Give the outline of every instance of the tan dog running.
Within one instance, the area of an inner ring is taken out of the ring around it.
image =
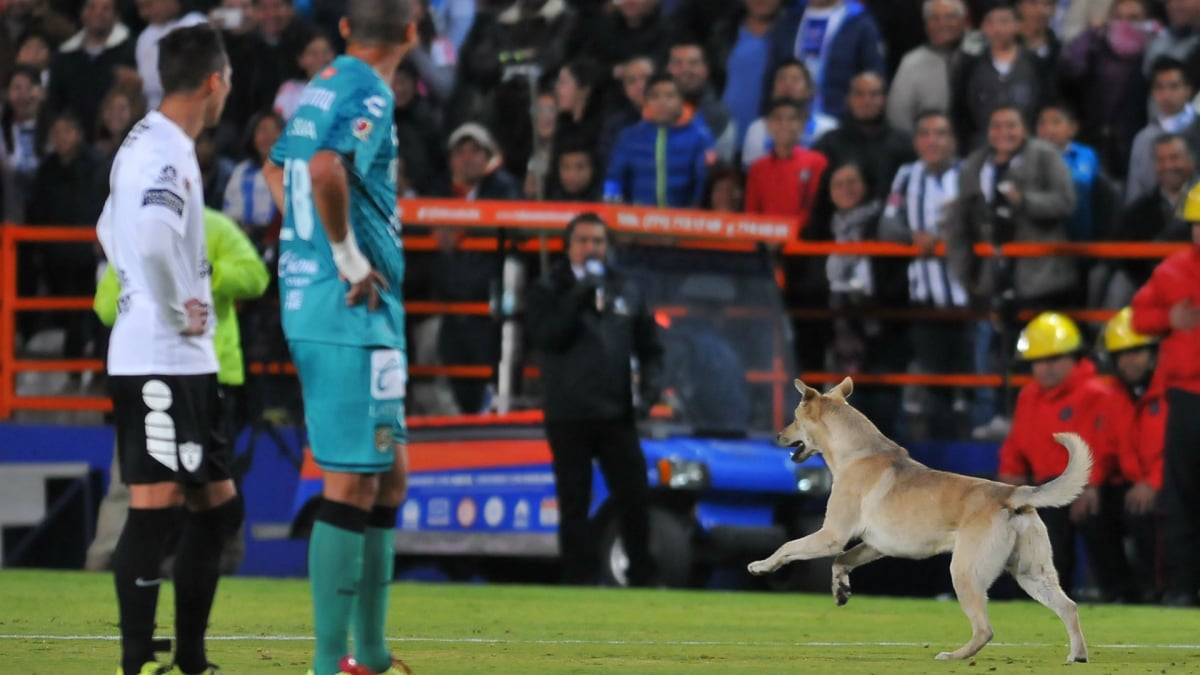
[[[822,528],[813,534],[784,544],[767,559],[750,563],[749,572],[758,575],[769,573],[792,561],[837,555],[832,565],[833,595],[840,606],[850,597],[849,573],[855,568],[885,556],[918,559],[952,551],[950,568],[954,589],[974,632],[970,641],[956,651],[939,653],[936,659],[961,659],[973,656],[994,637],[986,611],[987,591],[1002,571],[1007,570],[1030,596],[1055,612],[1067,627],[1071,648],[1066,662],[1087,662],[1088,655],[1074,602],[1061,590],[1046,529],[1035,508],[1063,506],[1073,501],[1087,484],[1091,463],[1090,448],[1078,435],[1066,432],[1053,435],[1069,452],[1069,464],[1062,475],[1041,486],[1016,486],[933,470],[911,459],[907,451],[880,433],[864,415],[845,402],[854,387],[848,376],[827,395],[794,380],[803,397],[795,412],[795,421],[778,434],[777,445],[795,448],[792,459],[798,463],[816,453],[822,454],[834,479]],[[847,551],[844,547],[856,537],[862,542]]]

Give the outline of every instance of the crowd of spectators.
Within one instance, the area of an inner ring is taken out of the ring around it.
[[[1174,212],[1181,197],[1195,181],[1200,128],[1192,103],[1200,73],[1200,0],[419,0],[419,45],[393,76],[402,194],[463,199],[593,200],[795,216],[804,240],[913,242],[929,253],[944,238],[950,255],[903,261],[838,256],[784,259],[786,302],[794,307],[1068,308],[1125,306],[1152,268],[1146,261],[1091,262],[1060,259],[979,262],[968,250],[975,241],[1183,240],[1190,235]],[[175,27],[209,20],[222,27],[233,63],[233,87],[222,122],[197,144],[208,203],[238,221],[271,263],[280,219],[258,167],[295,108],[303,83],[326,67],[341,49],[338,0],[13,0],[3,5],[0,56],[4,92],[0,115],[0,188],[5,221],[91,227],[106,196],[108,165],[124,133],[162,95],[155,67],[157,39]],[[801,370],[993,372],[1013,339],[1002,326],[860,320],[850,313],[843,320],[807,324],[795,333]],[[415,299],[486,300],[494,293],[499,263],[459,249],[463,232],[444,230],[435,256],[414,258],[407,291]],[[890,433],[906,409],[962,420],[981,437],[1002,433],[1006,424],[994,392],[909,392],[881,391],[877,401],[868,389],[864,403]],[[94,283],[96,252],[85,245],[23,246],[19,282],[22,293],[87,294]],[[424,352],[449,364],[491,363],[498,353],[498,333],[468,317],[441,318]],[[104,336],[89,320],[63,319],[68,357],[98,352]],[[457,385],[454,408],[472,412],[488,400],[475,386]],[[264,331],[246,331],[250,357],[281,346]],[[22,316],[19,341],[55,317]],[[927,345],[944,336],[974,349],[932,352]]]

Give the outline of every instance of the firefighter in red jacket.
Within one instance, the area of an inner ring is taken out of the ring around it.
[[[1150,279],[1136,294],[1132,302],[1134,329],[1143,334],[1160,337],[1159,368],[1164,382],[1168,412],[1165,431],[1163,458],[1163,481],[1160,504],[1164,511],[1163,531],[1164,604],[1192,606],[1200,604],[1197,593],[1200,588],[1200,184],[1187,194],[1183,215],[1191,224],[1193,246],[1166,258],[1155,270]]]
[[[1020,334],[1017,345],[1018,357],[1031,365],[1033,380],[1020,389],[1011,429],[999,452],[999,480],[1013,484],[1042,484],[1062,474],[1069,458],[1065,449],[1053,440],[1052,433],[1076,432],[1092,447],[1093,467],[1088,487],[1071,506],[1038,510],[1050,535],[1055,564],[1064,588],[1071,592],[1075,557],[1075,534],[1082,535],[1102,596],[1121,597],[1129,594],[1129,583],[1120,546],[1119,530],[1113,535],[1109,526],[1112,510],[1100,508],[1110,503],[1108,485],[1117,475],[1116,454],[1106,430],[1112,410],[1111,392],[1097,374],[1094,364],[1082,355],[1082,337],[1074,321],[1061,314],[1049,312],[1038,315]]]
[[[1167,408],[1163,378],[1156,372],[1157,340],[1132,330],[1132,310],[1127,307],[1118,312],[1106,325],[1103,337],[1105,352],[1117,378],[1110,383],[1113,405],[1112,423],[1107,427],[1117,451],[1120,474],[1124,482],[1122,523],[1125,534],[1133,541],[1132,575],[1139,602],[1157,601],[1158,494],[1162,486],[1163,444]]]

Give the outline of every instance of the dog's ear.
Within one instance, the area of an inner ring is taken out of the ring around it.
[[[847,375],[835,388],[828,393],[830,397],[842,400],[844,402],[851,394],[853,390],[853,383],[851,378]]]
[[[817,390],[804,384],[800,379],[794,379],[794,385],[801,394],[801,403],[810,401],[820,397],[820,392]]]

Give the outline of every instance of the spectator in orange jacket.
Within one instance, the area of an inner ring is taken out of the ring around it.
[[[1120,539],[1106,532],[1100,489],[1116,476],[1116,455],[1106,429],[1112,409],[1112,397],[1107,386],[1096,374],[1095,365],[1081,355],[1082,339],[1077,325],[1065,315],[1049,312],[1038,315],[1020,334],[1017,346],[1018,356],[1032,366],[1033,381],[1021,388],[1009,434],[999,451],[999,480],[1015,485],[1044,483],[1062,474],[1068,459],[1066,450],[1055,442],[1052,435],[1057,432],[1075,432],[1092,447],[1093,467],[1088,487],[1069,507],[1039,509],[1052,543],[1055,564],[1065,589],[1070,590],[1075,561],[1075,534],[1082,535],[1102,595],[1125,596],[1128,578],[1121,579],[1124,556],[1119,549]]]
[[[1130,565],[1138,602],[1157,601],[1158,495],[1162,485],[1162,461],[1166,414],[1165,391],[1162,378],[1156,371],[1157,342],[1154,338],[1135,332],[1132,326],[1132,310],[1127,307],[1118,312],[1106,325],[1104,333],[1104,348],[1117,378],[1109,384],[1113,395],[1113,419],[1108,428],[1117,450],[1120,474],[1124,482],[1120,491],[1123,499],[1121,529],[1134,545]]]
[[[1163,525],[1164,603],[1177,606],[1194,606],[1200,603],[1200,513],[1200,185],[1188,192],[1183,212],[1183,219],[1191,223],[1192,247],[1168,257],[1155,270],[1150,279],[1133,297],[1133,328],[1143,334],[1161,337],[1159,365],[1165,388],[1168,413],[1164,435],[1162,505],[1165,513]]]

